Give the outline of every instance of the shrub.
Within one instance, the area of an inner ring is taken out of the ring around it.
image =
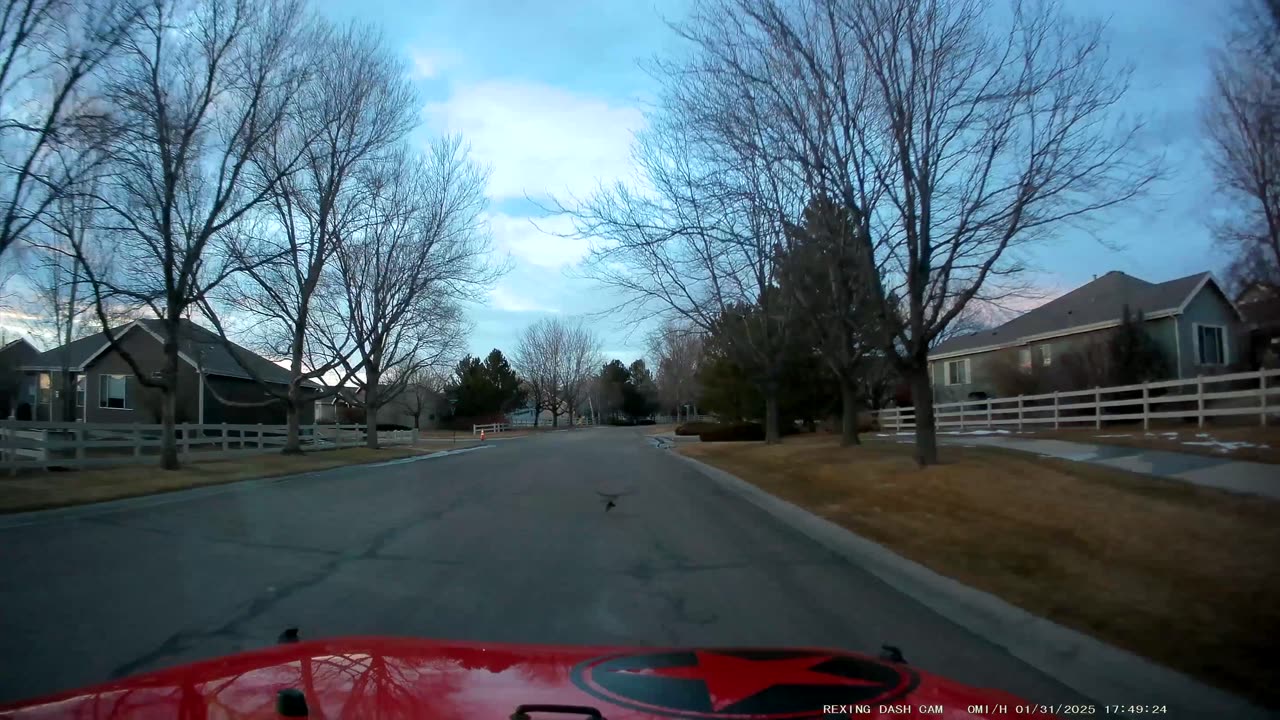
[[[704,432],[717,429],[721,427],[719,423],[703,422],[691,422],[679,425],[675,428],[674,433],[680,436],[686,436],[699,435]]]
[[[758,423],[738,423],[740,424],[724,425],[699,433],[700,439],[705,442],[756,441],[761,441],[765,439],[764,427]]]

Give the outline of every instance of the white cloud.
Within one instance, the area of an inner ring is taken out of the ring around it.
[[[456,88],[446,101],[428,104],[423,113],[436,130],[461,133],[471,145],[476,158],[491,167],[490,195],[496,199],[589,193],[600,181],[609,182],[632,174],[630,151],[633,132],[644,127],[644,117],[638,108],[613,104],[601,99],[542,84],[512,81],[489,81]]]
[[[540,304],[537,300],[503,286],[499,285],[489,291],[490,307],[496,310],[507,312],[524,312],[559,313],[558,308]]]
[[[497,213],[489,216],[489,223],[497,249],[532,265],[550,269],[557,269],[575,264],[585,257],[590,248],[590,240],[562,236],[572,233],[575,227],[568,217],[558,216],[534,219]]]
[[[443,70],[453,64],[453,56],[443,52],[414,47],[410,47],[408,52],[413,68],[415,78],[422,79],[430,79],[436,77]]]

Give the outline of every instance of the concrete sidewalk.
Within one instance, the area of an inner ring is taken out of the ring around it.
[[[1096,464],[1139,473],[1178,480],[1239,493],[1253,494],[1280,500],[1280,466],[1158,450],[1106,445],[1098,445],[1050,439],[1035,439],[996,434],[971,434],[949,435],[939,433],[939,441],[948,444],[993,446],[1040,455]]]

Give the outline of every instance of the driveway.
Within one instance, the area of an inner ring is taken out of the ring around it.
[[[304,639],[358,633],[513,642],[666,645],[819,645],[876,653],[884,643],[900,646],[911,664],[980,686],[998,687],[1039,702],[1080,702],[1080,697],[992,645],[949,622],[707,480],[630,429],[574,430],[492,444],[482,450],[429,460],[343,469],[38,516],[0,518],[0,701],[18,699],[202,658],[268,645],[288,626],[299,626]],[[625,493],[606,514],[600,492]]]

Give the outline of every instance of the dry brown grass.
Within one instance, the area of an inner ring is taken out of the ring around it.
[[[757,443],[715,443],[680,446],[680,452],[704,460],[957,580],[997,595],[1037,615],[1080,630],[1274,707],[1280,704],[1280,687],[1275,682],[1275,638],[1280,637],[1280,503],[1084,464],[1029,456],[993,449],[942,448],[944,464],[919,470],[910,457],[911,446],[879,441],[859,448],[839,448],[831,438],[808,436],[770,447]]]
[[[15,512],[81,504],[159,493],[257,478],[273,477],[342,466],[388,460],[435,451],[439,449],[394,446],[380,449],[354,448],[313,452],[303,455],[266,454],[231,460],[193,462],[176,471],[163,471],[152,465],[137,465],[125,467],[68,472],[48,472],[13,478],[0,478],[0,512]]]
[[[1098,430],[1092,427],[1037,431],[1019,436],[1047,438],[1095,444],[1146,448],[1246,461],[1280,464],[1280,427],[1245,426],[1235,427],[1207,427],[1200,430],[1193,424],[1155,426],[1145,432],[1139,424],[1108,427]],[[1186,445],[1185,442],[1211,442],[1224,443],[1243,442],[1267,447],[1232,447],[1219,445]],[[1168,433],[1177,433],[1176,437],[1169,436]],[[1124,435],[1129,437],[1111,437]]]

